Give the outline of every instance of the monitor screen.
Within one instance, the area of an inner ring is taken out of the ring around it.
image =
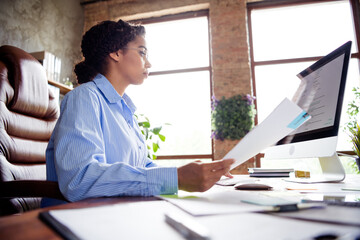
[[[284,144],[316,139],[333,136],[337,136],[338,132],[344,93],[349,58],[351,42],[349,42],[315,63],[297,75],[301,81],[300,85],[295,94],[292,100],[310,115],[311,119],[290,135],[278,142],[278,144]]]
[[[338,159],[336,152],[337,139],[342,107],[351,47],[351,40],[319,60],[301,72],[297,76],[300,78],[301,82],[292,100],[310,115],[311,119],[295,131],[278,142],[276,145],[265,150],[265,158],[270,159],[274,158],[278,159],[283,158],[310,158],[332,157]],[[341,163],[335,163],[337,167],[331,166],[329,168],[342,168]]]

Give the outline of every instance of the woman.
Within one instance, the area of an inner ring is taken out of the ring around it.
[[[204,191],[208,189],[225,174],[229,176],[228,172],[233,160],[224,160],[208,163],[194,162],[179,168],[171,167],[160,167],[147,158],[147,150],[143,136],[134,117],[135,106],[125,92],[126,88],[131,84],[140,85],[148,75],[148,69],[152,66],[147,58],[147,50],[144,36],[145,32],[144,26],[132,25],[121,20],[117,22],[105,21],[91,28],[83,37],[81,48],[85,60],[74,67],[80,85],[65,96],[61,105],[61,114],[50,140],[46,151],[47,167],[47,180],[52,181],[58,181],[60,190],[67,200],[74,201],[92,197],[115,196],[149,196],[163,194],[175,194],[179,189],[189,191]],[[43,206],[53,205],[57,203],[54,199],[43,199]]]

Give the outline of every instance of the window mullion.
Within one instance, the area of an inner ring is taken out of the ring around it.
[[[205,71],[209,71],[211,70],[210,67],[197,67],[199,68],[194,68],[180,69],[172,70],[160,71],[150,72],[149,74],[150,76],[159,75],[169,74],[184,73],[190,72]]]

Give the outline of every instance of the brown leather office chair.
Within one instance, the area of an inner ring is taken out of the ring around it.
[[[46,74],[44,69],[38,61],[26,52],[18,48],[11,46],[1,46],[0,49],[0,215],[4,215],[26,211],[40,207],[41,197],[48,197],[60,199],[64,199],[59,190],[57,183],[46,181],[45,154],[46,147],[54,127],[59,116],[59,107],[51,91],[48,90],[48,86]]]

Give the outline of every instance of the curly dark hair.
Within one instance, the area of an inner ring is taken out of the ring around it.
[[[90,28],[84,35],[82,39],[81,48],[84,60],[76,65],[74,71],[77,76],[78,83],[80,84],[92,81],[93,79],[98,73],[105,74],[107,61],[106,59],[109,54],[124,48],[128,43],[132,41],[138,36],[145,36],[145,28],[140,25],[135,25],[119,20],[118,22],[112,21],[104,21]]]

